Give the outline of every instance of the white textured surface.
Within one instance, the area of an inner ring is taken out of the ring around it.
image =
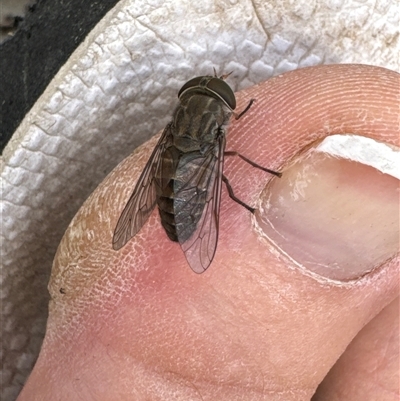
[[[332,135],[324,139],[315,150],[322,152],[338,157],[354,161],[371,166],[385,174],[390,175],[400,180],[400,149],[388,145],[369,138],[355,135]]]
[[[287,70],[324,63],[367,63],[397,70],[399,17],[396,3],[389,0],[271,1],[239,1],[132,0],[120,2],[96,27],[57,75],[22,123],[4,152],[1,169],[2,191],[1,207],[3,220],[1,234],[3,258],[2,283],[3,339],[3,400],[10,401],[14,399],[34,363],[45,328],[48,296],[46,287],[55,250],[67,225],[83,201],[113,167],[143,141],[163,127],[168,120],[180,85],[195,75],[210,74],[214,66],[219,71],[235,71],[229,84],[236,82],[236,90],[245,87]]]

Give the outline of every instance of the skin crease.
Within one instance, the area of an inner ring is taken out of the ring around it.
[[[229,199],[224,187],[222,196],[219,243],[215,259],[206,273],[198,275],[191,271],[178,244],[169,241],[155,212],[137,236],[118,252],[112,250],[111,239],[116,222],[155,143],[154,139],[120,164],[95,191],[77,214],[62,240],[55,259],[49,289],[52,298],[46,335],[38,361],[18,400],[97,400],[272,400],[297,401],[312,400],[398,400],[398,394],[398,275],[398,255],[353,284],[338,284],[320,281],[304,274],[282,255],[277,254],[253,229],[249,212]],[[284,164],[314,140],[335,133],[356,133],[398,146],[398,94],[399,76],[391,71],[370,66],[339,65],[308,68],[285,74],[237,94],[239,112],[251,97],[257,102],[241,120],[232,122],[227,139],[227,150],[237,150],[256,162],[273,169],[284,169]],[[228,158],[224,169],[239,198],[254,205],[258,195],[271,177],[250,167],[236,158]],[[375,369],[362,368],[378,359],[380,363]],[[349,378],[349,371],[356,372],[357,386]]]

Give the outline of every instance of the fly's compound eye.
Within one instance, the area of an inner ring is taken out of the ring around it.
[[[236,107],[236,101],[235,96],[232,90],[228,84],[220,78],[208,76],[200,76],[192,79],[183,85],[178,94],[179,99],[184,93],[191,91],[201,92],[215,97],[221,100],[233,111]]]
[[[180,98],[183,93],[188,91],[200,88],[200,84],[201,80],[203,80],[208,77],[200,76],[198,77],[196,77],[190,80],[183,85],[178,94],[178,98]]]
[[[220,98],[228,105],[230,109],[234,110],[236,107],[236,99],[234,94],[232,90],[228,84],[224,81],[221,79],[213,77],[207,84],[207,89],[208,89],[215,94]]]

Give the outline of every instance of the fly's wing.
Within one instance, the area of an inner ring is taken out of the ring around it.
[[[165,144],[171,134],[172,123],[166,126],[141,175],[130,198],[127,203],[119,219],[114,232],[112,243],[113,249],[117,250],[123,247],[142,227],[149,217],[155,206],[156,202],[155,176],[160,164],[161,156],[165,147]]]
[[[194,170],[185,188],[195,188],[206,189],[204,209],[195,229],[192,235],[187,239],[187,221],[197,213],[199,207],[204,201],[204,193],[200,191],[193,191],[193,196],[185,202],[184,206],[180,208],[181,212],[175,215],[175,220],[177,231],[178,240],[189,264],[193,271],[197,273],[203,273],[210,265],[214,257],[217,247],[219,228],[219,215],[223,167],[225,143],[225,136],[221,135],[214,149],[204,160],[197,170]]]

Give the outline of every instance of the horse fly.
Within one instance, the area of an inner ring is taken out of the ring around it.
[[[224,80],[230,73],[220,77],[214,76],[201,76],[193,78],[183,85],[178,94],[180,103],[174,112],[172,121],[166,126],[141,175],[131,196],[123,210],[115,229],[112,244],[115,250],[120,249],[142,228],[157,203],[162,224],[169,238],[179,243],[192,270],[197,273],[202,273],[208,268],[214,257],[217,245],[219,228],[219,215],[222,180],[226,184],[230,197],[253,213],[254,209],[236,198],[227,179],[223,174],[224,156],[237,155],[255,167],[280,177],[281,173],[264,168],[236,152],[225,152],[225,133],[232,113],[238,120],[251,106],[253,99],[241,113],[235,113],[236,103],[235,95],[230,87]]]

